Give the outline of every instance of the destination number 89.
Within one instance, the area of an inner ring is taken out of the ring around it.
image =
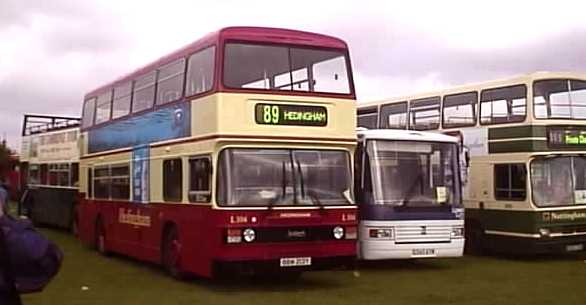
[[[278,106],[272,105],[264,105],[263,108],[263,122],[267,124],[278,124],[279,122],[280,110]]]

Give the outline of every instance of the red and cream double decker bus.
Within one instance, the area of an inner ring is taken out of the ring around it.
[[[79,210],[80,239],[96,246],[100,253],[117,252],[144,260],[163,264],[171,275],[178,276],[186,272],[208,277],[221,270],[257,271],[287,271],[294,275],[303,270],[328,268],[351,261],[356,253],[356,211],[352,191],[352,157],[356,142],[355,96],[348,48],[344,41],[330,36],[284,29],[244,27],[230,27],[211,34],[124,77],[90,92],[85,96],[81,132],[80,190],[82,199]]]

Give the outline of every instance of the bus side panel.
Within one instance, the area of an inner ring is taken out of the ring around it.
[[[89,200],[85,199],[80,199],[80,203],[77,210],[78,224],[78,236],[81,242],[86,245],[90,246],[94,246],[96,233],[95,231],[96,225],[96,220],[98,213],[99,209],[98,205]]]

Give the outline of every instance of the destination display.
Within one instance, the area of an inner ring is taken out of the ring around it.
[[[327,126],[327,109],[322,106],[290,105],[282,104],[274,104],[260,103],[255,105],[255,120],[257,124],[274,125],[288,125],[311,126]]]
[[[556,127],[548,129],[548,145],[551,147],[567,147],[586,146],[586,129]]]

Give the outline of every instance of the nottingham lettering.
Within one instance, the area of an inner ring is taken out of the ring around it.
[[[586,219],[586,213],[582,212],[562,213],[551,212],[550,217],[551,221],[572,221],[582,219]]]

